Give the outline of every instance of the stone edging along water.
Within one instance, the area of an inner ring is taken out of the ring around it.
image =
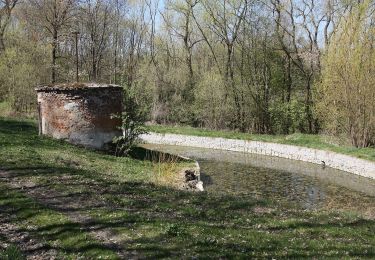
[[[333,152],[297,146],[264,142],[221,138],[191,136],[172,134],[167,134],[150,133],[139,136],[145,143],[185,146],[223,150],[258,154],[278,157],[308,162],[318,164],[325,164],[325,166],[348,172],[370,178],[375,179],[375,163],[370,161],[365,160]]]

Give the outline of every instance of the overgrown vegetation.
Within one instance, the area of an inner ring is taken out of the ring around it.
[[[139,140],[139,135],[147,133],[145,123],[147,119],[147,113],[142,105],[140,105],[132,90],[126,89],[124,91],[123,105],[124,103],[123,111],[121,115],[114,115],[115,117],[119,117],[122,123],[120,129],[123,133],[123,135],[114,138],[113,142],[116,146],[115,153],[116,156],[127,156],[130,150],[136,146]]]
[[[374,38],[375,34],[374,17],[368,15],[370,1],[364,1],[364,3],[341,21],[340,29],[336,33],[327,51],[324,61],[324,67],[322,75],[322,84],[317,88],[318,93],[318,109],[325,124],[326,128],[336,135],[343,134],[350,137],[352,145],[356,147],[367,147],[371,145],[375,145],[375,52],[375,42]]]
[[[36,107],[33,89],[37,84],[75,81],[75,37],[71,32],[79,30],[79,77],[81,81],[94,81],[119,84],[135,96],[150,121],[171,124],[181,124],[220,130],[232,130],[262,134],[325,133],[342,136],[358,147],[367,147],[374,143],[374,90],[373,86],[374,42],[373,31],[374,5],[372,0],[361,1],[325,0],[271,0],[263,1],[241,0],[151,0],[130,1],[126,0],[94,1],[11,0],[0,3],[0,102],[7,104],[11,113],[30,113]]]
[[[281,205],[274,202],[248,197],[208,194],[193,194],[153,185],[148,172],[152,171],[152,163],[126,158],[120,158],[85,150],[62,142],[38,136],[35,124],[31,122],[6,119],[0,119],[0,163],[2,170],[7,170],[8,178],[0,178],[0,214],[8,214],[13,217],[1,217],[1,223],[9,223],[18,227],[18,232],[27,232],[33,240],[47,245],[33,252],[42,254],[51,249],[56,251],[59,258],[115,258],[114,254],[120,252],[130,253],[124,258],[246,258],[250,257],[265,258],[342,258],[375,257],[375,222],[371,219],[365,219],[355,212],[330,212],[301,210],[291,205]],[[0,233],[0,242],[7,244],[10,233]],[[117,241],[116,246],[105,245],[103,241]],[[96,240],[99,234],[108,236],[103,240]]]
[[[156,184],[162,185],[169,184],[170,187],[176,186],[176,184],[177,184],[181,185],[185,180],[185,176],[184,174],[180,174],[182,170],[180,165],[179,164],[177,157],[170,157],[163,153],[159,155],[152,159],[156,182]]]

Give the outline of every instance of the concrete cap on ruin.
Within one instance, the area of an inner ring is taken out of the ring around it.
[[[118,85],[111,84],[93,83],[60,83],[62,84],[57,84],[41,85],[36,87],[35,90],[38,92],[50,91],[63,90],[80,90],[87,89],[116,88],[120,89],[122,88]]]

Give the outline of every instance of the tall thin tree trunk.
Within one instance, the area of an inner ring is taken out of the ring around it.
[[[5,50],[5,46],[4,39],[3,35],[0,35],[0,54],[4,52]]]
[[[52,83],[56,83],[56,68],[57,50],[58,34],[57,30],[54,30],[53,35],[52,52],[52,72],[51,79]]]
[[[287,93],[286,97],[287,107],[287,116],[286,121],[284,125],[283,133],[285,134],[289,134],[290,129],[292,120],[291,117],[290,113],[291,107],[290,109],[291,101],[292,86],[291,67],[291,61],[289,57],[287,57],[287,62],[286,77]]]
[[[97,80],[97,69],[96,58],[96,54],[95,47],[92,47],[92,80],[95,81]]]
[[[311,106],[312,101],[311,90],[311,77],[309,76],[307,80],[306,90],[305,105],[305,109],[306,117],[308,125],[308,133],[313,133],[313,118]]]

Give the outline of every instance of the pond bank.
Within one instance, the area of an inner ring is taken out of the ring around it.
[[[184,135],[149,133],[141,136],[141,138],[144,142],[158,144],[195,147],[233,151],[238,152],[251,153],[284,158],[319,164],[325,167],[329,167],[359,175],[365,177],[375,179],[375,163],[365,160],[333,152],[297,146],[264,142],[258,141],[239,140],[222,138],[190,136]]]
[[[161,171],[156,169],[156,173],[161,172],[165,173],[161,175],[166,175],[166,173],[170,172],[174,175],[178,175],[172,177],[173,180],[171,186],[175,186],[178,190],[197,191],[204,191],[203,183],[200,177],[200,167],[197,161],[187,157],[176,154],[172,154],[153,149],[139,145],[141,146],[136,147],[131,150],[129,155],[134,159],[145,160],[150,161],[159,165],[159,169],[161,164],[167,164],[167,169]],[[180,166],[175,169],[178,163],[183,163],[184,167]],[[169,177],[163,177],[167,179]]]

